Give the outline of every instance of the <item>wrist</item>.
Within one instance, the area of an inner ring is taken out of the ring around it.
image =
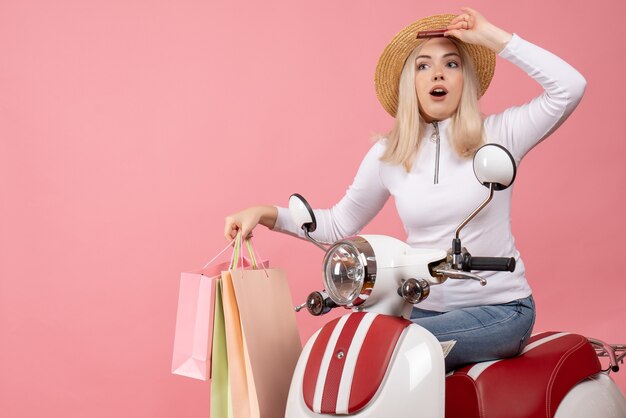
[[[270,229],[273,229],[275,225],[277,219],[278,211],[276,207],[267,205],[268,206],[260,206],[259,209],[261,214],[260,218],[259,223],[265,226]]]
[[[501,29],[493,25],[490,25],[486,38],[484,47],[485,46],[490,49],[496,53],[501,52],[512,38],[512,34]]]

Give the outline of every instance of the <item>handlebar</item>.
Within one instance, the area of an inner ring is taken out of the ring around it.
[[[511,257],[476,257],[466,253],[463,259],[463,270],[466,271],[476,270],[499,271],[507,271],[512,272],[515,270],[516,264],[515,258]]]

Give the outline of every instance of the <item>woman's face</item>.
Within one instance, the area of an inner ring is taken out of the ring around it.
[[[433,38],[425,42],[416,59],[415,87],[421,115],[426,122],[443,120],[453,115],[456,111],[460,101],[464,83],[461,58],[457,46],[448,39],[444,38]]]

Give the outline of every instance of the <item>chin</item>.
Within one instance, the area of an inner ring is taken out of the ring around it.
[[[425,122],[429,123],[433,121],[439,121],[444,120],[451,117],[454,113],[440,113],[436,114],[431,114],[433,115],[427,114],[422,114],[422,118],[423,118]]]

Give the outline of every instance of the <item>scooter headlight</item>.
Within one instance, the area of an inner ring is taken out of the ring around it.
[[[326,290],[329,296],[336,304],[356,306],[364,302],[370,294],[374,284],[376,273],[376,262],[372,248],[368,242],[361,237],[356,237],[336,243],[328,250],[324,259],[324,278]]]

